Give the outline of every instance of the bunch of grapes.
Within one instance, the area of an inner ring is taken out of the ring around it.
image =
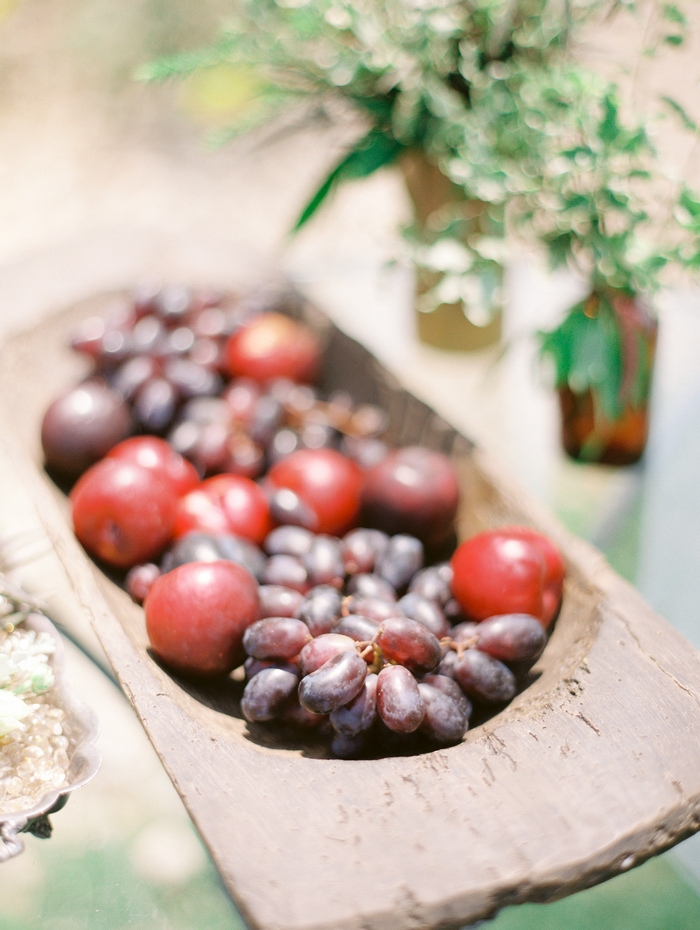
[[[48,467],[61,476],[74,479],[120,440],[136,433],[160,436],[195,465],[202,478],[222,472],[259,478],[273,463],[298,448],[335,448],[364,464],[373,464],[387,452],[382,437],[388,426],[387,414],[374,404],[356,404],[347,392],[338,391],[325,396],[313,383],[322,358],[321,341],[311,330],[285,315],[293,297],[262,288],[243,297],[172,287],[139,290],[117,302],[106,315],[87,318],[74,330],[71,348],[91,362],[91,371],[85,381],[56,400],[47,411],[42,428],[42,442]]]
[[[467,731],[474,706],[495,709],[511,700],[518,688],[518,675],[539,656],[548,638],[542,623],[528,614],[497,616],[478,624],[463,619],[451,593],[451,568],[447,561],[425,567],[421,541],[404,533],[391,536],[377,530],[357,528],[341,539],[317,536],[300,527],[286,526],[275,528],[264,543],[269,559],[296,560],[311,568],[312,585],[303,593],[286,585],[262,584],[259,589],[262,618],[248,627],[243,637],[245,682],[241,705],[244,717],[252,724],[276,720],[326,732],[334,755],[345,759],[371,752],[373,746],[414,749],[422,744],[447,745],[459,742]]]

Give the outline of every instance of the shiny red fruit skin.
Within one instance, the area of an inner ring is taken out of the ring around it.
[[[363,479],[362,472],[358,465],[338,451],[328,448],[318,449],[300,449],[277,461],[268,472],[267,481],[274,489],[287,488],[295,492],[298,496],[316,515],[319,524],[313,529],[315,533],[340,536],[356,525],[359,513],[361,492]]]
[[[244,662],[243,636],[247,627],[259,619],[258,587],[253,575],[243,567],[228,561],[186,563],[159,577],[153,584],[144,603],[147,634],[154,655],[167,666],[189,677],[213,677],[227,674]]]
[[[543,614],[542,621],[545,626],[549,626],[557,614],[562,597],[563,585],[565,574],[565,564],[561,553],[552,541],[544,534],[527,526],[514,525],[499,528],[499,532],[515,538],[523,539],[533,543],[540,549],[545,561],[545,576],[543,598]]]
[[[119,443],[108,452],[107,457],[132,462],[146,468],[152,468],[172,483],[174,492],[178,496],[185,494],[199,483],[201,479],[194,465],[177,451],[165,440],[155,436],[146,435],[131,437]]]
[[[545,626],[552,620],[544,604],[545,581],[547,572],[545,558],[540,548],[530,540],[498,531],[486,531],[470,538],[459,545],[452,556],[451,565],[453,572],[452,591],[461,608],[471,620],[481,621],[495,615],[511,613],[525,613],[537,617]]]
[[[225,345],[225,363],[228,374],[233,377],[247,377],[262,383],[278,378],[286,378],[298,383],[311,383],[316,376],[320,362],[322,351],[318,337],[306,326],[278,312],[267,312],[260,315],[233,333]]]
[[[429,546],[438,546],[447,541],[452,532],[460,498],[458,477],[450,461],[443,453],[420,446],[408,446],[389,452],[385,458],[367,472],[362,493],[362,522],[391,534],[406,533],[416,536]]]
[[[235,534],[260,545],[272,528],[267,496],[260,486],[251,479],[240,475],[222,474],[204,480],[179,499],[177,506],[172,536],[178,538],[192,531],[216,534]]]
[[[73,526],[77,538],[90,554],[114,567],[125,568],[156,559],[171,539],[174,525],[177,499],[170,482],[156,471],[128,461],[104,458],[87,470],[75,484],[70,494]]]

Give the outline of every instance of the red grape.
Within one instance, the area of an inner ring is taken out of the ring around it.
[[[382,669],[378,676],[376,697],[378,714],[389,730],[399,733],[411,733],[418,729],[425,715],[425,707],[416,680],[408,669],[401,665],[389,665]]]

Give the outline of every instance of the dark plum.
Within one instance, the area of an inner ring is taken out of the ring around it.
[[[68,478],[76,478],[105,455],[115,445],[130,436],[134,428],[134,422],[128,405],[120,395],[97,379],[87,381],[68,391],[51,403],[44,415],[41,428],[41,442],[46,464],[49,469]]]
[[[390,534],[404,533],[416,536],[429,547],[440,547],[452,537],[459,500],[459,482],[453,466],[445,454],[420,446],[409,446],[391,451],[366,474],[362,495],[362,521],[364,525],[376,527]]]

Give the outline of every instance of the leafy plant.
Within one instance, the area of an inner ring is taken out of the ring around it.
[[[162,59],[145,68],[142,76],[155,81],[223,62],[254,71],[259,79],[246,111],[230,132],[243,131],[299,104],[322,106],[328,99],[340,99],[363,118],[364,129],[319,185],[299,215],[294,230],[304,227],[340,183],[365,177],[418,151],[444,174],[460,196],[427,223],[417,223],[405,232],[415,266],[438,283],[421,298],[432,302],[465,299],[476,278],[493,294],[505,257],[503,242],[518,236],[543,247],[553,266],[570,265],[589,280],[593,304],[576,305],[553,332],[539,334],[542,353],[554,359],[558,383],[593,392],[598,408],[610,416],[639,395],[626,371],[639,353],[631,352],[617,313],[615,295],[654,294],[670,266],[700,270],[700,195],[666,178],[653,145],[651,127],[661,112],[623,115],[617,87],[576,62],[569,48],[582,26],[596,19],[611,24],[618,15],[646,15],[640,62],[683,44],[690,27],[679,3],[626,0],[356,0],[240,0],[216,42],[207,49]],[[659,102],[687,133],[698,134],[698,124],[676,100],[665,96]],[[479,224],[472,223],[471,205],[479,204]]]

